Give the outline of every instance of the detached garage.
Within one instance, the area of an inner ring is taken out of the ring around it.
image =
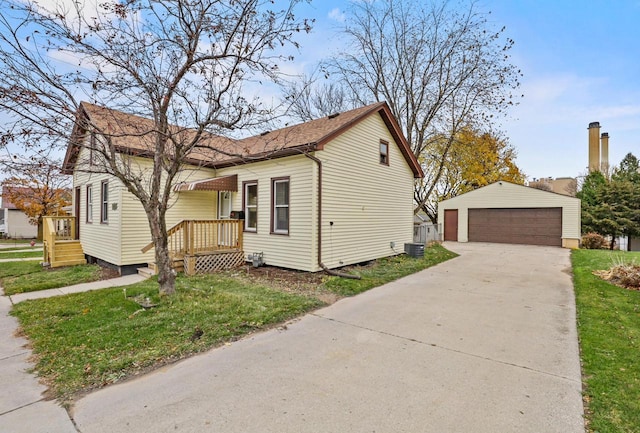
[[[485,242],[558,246],[568,248],[578,248],[581,230],[580,221],[580,200],[576,198],[501,181],[439,203],[438,220],[444,227],[439,232],[443,234],[442,240],[464,242]]]

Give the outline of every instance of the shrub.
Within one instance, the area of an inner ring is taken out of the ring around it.
[[[605,249],[609,246],[606,240],[601,234],[590,232],[583,235],[582,238],[582,248],[589,249]]]

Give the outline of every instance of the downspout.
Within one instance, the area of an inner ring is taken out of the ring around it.
[[[317,228],[318,237],[317,256],[318,265],[322,269],[329,275],[353,279],[361,279],[359,275],[354,275],[329,269],[322,261],[322,161],[313,155],[306,152],[303,154],[308,158],[315,162],[318,167],[318,187],[317,192],[318,196],[317,211],[317,219],[318,223]]]

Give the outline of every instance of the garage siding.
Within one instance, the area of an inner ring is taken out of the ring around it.
[[[557,246],[562,246],[562,208],[532,208],[510,209],[469,209],[468,221],[469,242],[487,242]]]

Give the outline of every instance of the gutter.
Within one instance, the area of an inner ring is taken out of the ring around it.
[[[318,167],[318,188],[317,192],[318,196],[317,213],[317,218],[318,222],[317,229],[318,234],[317,261],[319,267],[324,270],[327,274],[340,277],[352,279],[361,279],[359,275],[354,275],[329,269],[322,261],[322,161],[313,155],[306,152],[303,154],[308,158],[315,162]]]

